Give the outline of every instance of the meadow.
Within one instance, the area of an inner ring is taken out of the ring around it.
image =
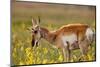
[[[90,25],[94,30],[95,32],[95,25],[96,21],[95,16],[95,6],[90,6],[72,5],[54,4],[43,3],[39,3],[23,2],[12,2],[11,11],[12,22],[11,26],[12,24],[11,32],[12,30],[11,41],[11,64],[14,65],[22,65],[39,64],[45,64],[58,63],[62,63],[64,59],[62,54],[61,49],[59,49],[52,47],[50,43],[43,39],[39,42],[40,46],[39,46],[36,48],[32,47],[34,48],[32,50],[31,42],[32,38],[31,33],[27,28],[30,28],[32,26],[32,22],[31,21],[32,17],[33,17],[38,20],[38,17],[39,15],[41,20],[40,25],[42,27],[44,27],[51,31],[54,30],[56,30],[62,26],[66,24],[73,23],[82,23]],[[92,48],[89,47],[89,51],[86,57],[87,57],[87,59],[81,58],[81,54],[79,50],[79,49],[72,51],[72,54],[70,62],[74,62],[89,61],[94,61],[96,60],[95,55],[96,57],[96,50],[95,52],[96,45],[95,40],[91,45]]]

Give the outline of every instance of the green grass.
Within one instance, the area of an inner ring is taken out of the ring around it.
[[[32,26],[31,21],[31,17],[33,17],[37,19],[37,16],[40,16],[41,21],[40,26],[44,27],[50,30],[55,30],[59,28],[63,25],[71,23],[85,23],[89,25],[94,29],[95,29],[95,7],[84,6],[80,6],[62,5],[62,6],[51,4],[43,4],[39,5],[39,3],[28,3],[20,2],[16,2],[12,4],[12,46],[12,54],[11,52],[12,60],[12,65],[21,65],[38,64],[55,63],[59,63],[63,62],[63,57],[62,53],[60,49],[53,48],[50,43],[43,39],[40,42],[40,46],[37,48],[35,48],[31,49],[31,32],[28,31],[27,28]],[[79,50],[80,49],[72,51],[71,62],[87,61],[91,61],[95,60],[95,41],[92,45],[92,49],[89,50],[88,54],[87,59],[83,59],[82,57],[79,61],[79,57],[81,57],[81,54]],[[33,6],[28,6],[31,5]]]

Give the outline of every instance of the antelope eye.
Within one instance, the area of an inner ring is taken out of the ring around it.
[[[32,30],[34,30],[33,27]]]

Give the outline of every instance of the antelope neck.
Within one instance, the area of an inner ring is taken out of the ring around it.
[[[48,29],[41,27],[40,26],[40,31],[41,37],[48,41],[48,42],[53,43],[56,38],[56,35],[55,34],[50,32]]]

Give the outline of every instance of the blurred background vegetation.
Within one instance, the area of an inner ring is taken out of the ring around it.
[[[43,39],[41,40],[40,45],[38,48],[35,48],[31,49],[31,32],[28,31],[27,28],[32,26],[31,21],[32,16],[38,20],[38,16],[40,16],[41,21],[40,26],[47,28],[49,30],[55,30],[62,26],[63,25],[71,23],[84,23],[90,25],[95,31],[96,15],[96,7],[94,6],[90,6],[72,5],[58,4],[42,3],[30,2],[26,2],[12,1],[11,9],[12,25],[12,37],[11,54],[11,64],[14,65],[21,65],[38,64],[56,63],[62,63],[63,61],[63,56],[60,49],[53,48],[50,43],[49,43]],[[92,45],[92,49],[89,50],[87,58],[88,59],[83,59],[82,57],[80,61],[79,58],[81,55],[81,54],[79,50],[80,49],[72,51],[71,62],[87,61],[91,61],[95,60],[95,41]]]

